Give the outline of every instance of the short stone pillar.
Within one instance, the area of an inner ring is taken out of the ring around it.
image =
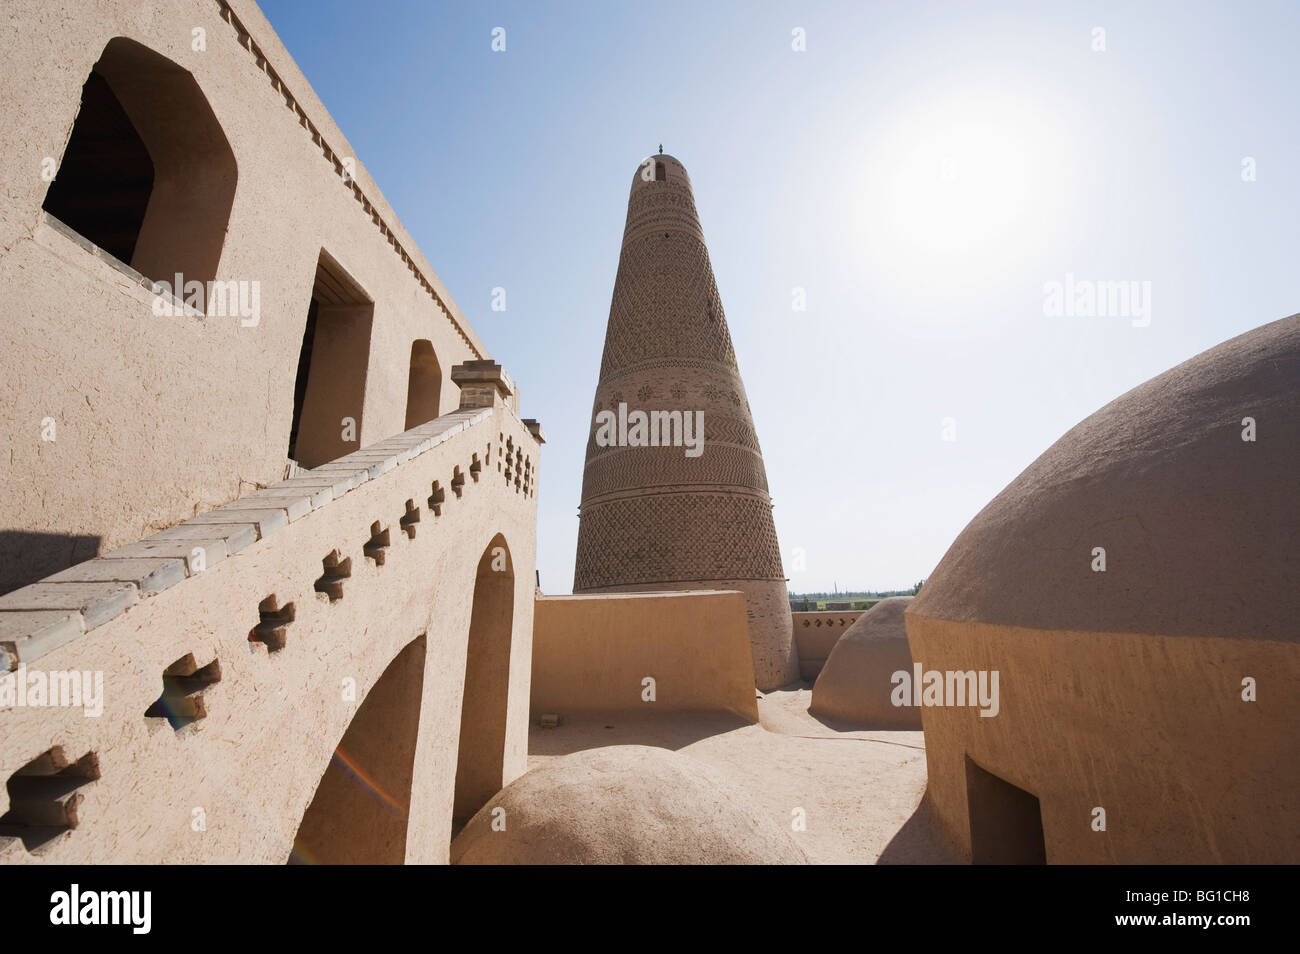
[[[490,407],[501,405],[509,407],[517,413],[517,393],[514,385],[500,364],[491,360],[473,360],[454,366],[451,372],[452,381],[461,388],[459,408]]]

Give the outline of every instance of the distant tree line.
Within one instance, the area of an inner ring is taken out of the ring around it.
[[[808,612],[831,609],[852,610],[868,610],[882,599],[897,596],[912,596],[918,594],[925,580],[920,580],[911,589],[883,591],[859,591],[791,593],[789,596],[792,612]]]

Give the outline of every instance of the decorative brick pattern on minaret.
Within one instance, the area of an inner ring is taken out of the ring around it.
[[[747,595],[756,684],[765,691],[798,679],[788,599],[761,452],[694,202],[689,176],[678,160],[660,153],[644,162],[634,177],[587,446],[574,587],[575,593],[737,588]],[[703,412],[704,440],[700,456],[687,456],[681,446],[602,446],[597,440],[597,415],[604,410],[618,414],[621,403],[629,410]]]

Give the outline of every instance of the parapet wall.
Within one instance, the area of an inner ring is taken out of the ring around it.
[[[745,595],[730,591],[687,591],[675,593],[645,593],[538,597],[535,605],[531,704],[534,716],[589,711],[728,711],[754,721],[758,719]],[[647,677],[654,679],[654,702],[644,700]]]
[[[799,659],[801,679],[816,680],[836,642],[865,611],[854,611],[832,611],[796,612],[792,613],[794,637]]]
[[[0,597],[0,674],[11,665],[23,667],[0,680],[84,673],[102,677],[101,711],[0,697],[0,816],[0,861],[7,863],[284,863],[306,816],[324,837],[296,860],[445,862],[463,775],[488,796],[525,771],[534,584],[537,437],[500,403],[493,407],[462,409],[33,585]],[[344,763],[354,782],[331,783]]]

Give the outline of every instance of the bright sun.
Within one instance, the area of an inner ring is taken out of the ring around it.
[[[1028,193],[1026,154],[1010,129],[988,122],[962,119],[936,124],[912,142],[896,167],[888,192],[893,207],[890,218],[903,229],[903,237],[933,250],[970,251],[977,244],[1001,238],[1022,219]]]
[[[870,142],[868,183],[858,210],[860,231],[873,259],[911,278],[942,282],[947,279],[963,282],[994,272],[1018,255],[1028,252],[1043,236],[1043,229],[1058,218],[1061,192],[1054,183],[1061,167],[1060,141],[1054,123],[1034,102],[1013,94],[969,95],[918,104]]]

